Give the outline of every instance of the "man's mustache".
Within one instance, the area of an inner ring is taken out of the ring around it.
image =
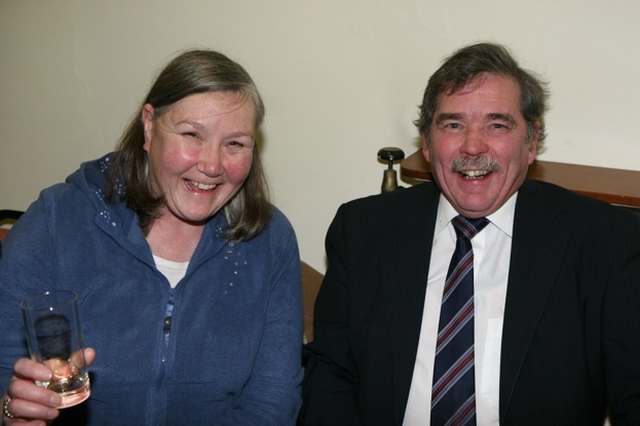
[[[500,166],[498,162],[495,158],[488,156],[484,156],[470,157],[466,156],[464,157],[460,157],[454,160],[452,164],[452,171],[456,173],[460,173],[471,170],[485,170],[489,172],[494,172],[500,170]]]

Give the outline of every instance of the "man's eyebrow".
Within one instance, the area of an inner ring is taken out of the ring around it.
[[[490,113],[486,115],[489,120],[499,120],[507,122],[512,125],[516,125],[518,123],[517,122],[514,117],[510,114],[506,113]]]
[[[440,113],[436,118],[436,122],[435,120],[436,125],[438,125],[442,124],[442,122],[449,120],[459,120],[462,118],[462,114],[458,113]]]

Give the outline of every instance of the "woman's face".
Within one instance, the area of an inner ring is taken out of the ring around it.
[[[152,106],[146,103],[142,113],[145,135],[144,149],[148,152],[149,178],[155,195],[165,195],[165,208],[161,215],[160,220],[178,220],[198,225],[203,224],[223,207],[241,188],[250,172],[255,144],[255,130],[256,113],[254,104],[248,96],[235,92],[209,92],[190,95],[167,107],[159,117]]]

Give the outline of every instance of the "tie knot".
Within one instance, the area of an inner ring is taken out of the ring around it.
[[[464,236],[470,240],[485,227],[490,221],[484,217],[472,219],[467,218],[461,215],[459,215],[452,219],[452,223],[455,229],[457,237],[459,238]]]

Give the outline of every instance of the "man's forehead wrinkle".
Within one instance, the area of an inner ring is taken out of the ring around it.
[[[449,84],[448,88],[443,91],[443,94],[450,96],[456,94],[463,94],[468,93],[473,91],[483,83],[491,74],[485,72],[477,75],[465,81],[455,81]]]
[[[490,120],[502,120],[510,122],[515,124],[516,121],[512,114],[504,112],[494,112],[492,113],[488,113],[484,115],[484,118]],[[455,112],[450,113],[448,112],[444,112],[437,115],[436,122],[440,123],[447,120],[459,120],[471,115],[468,114]]]

